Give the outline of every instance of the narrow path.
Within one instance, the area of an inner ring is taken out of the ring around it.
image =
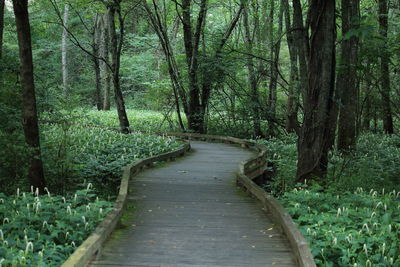
[[[239,162],[252,156],[251,152],[229,145],[215,143],[191,142],[193,151],[185,157],[174,162],[142,172],[132,182],[127,214],[124,218],[124,228],[114,232],[102,251],[101,256],[89,266],[96,267],[115,266],[158,267],[227,267],[296,266],[287,241],[275,228],[275,226],[257,203],[235,185],[235,175]]]

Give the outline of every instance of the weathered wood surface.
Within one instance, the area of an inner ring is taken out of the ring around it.
[[[129,182],[133,176],[147,166],[151,166],[155,162],[160,162],[177,158],[190,150],[190,143],[185,143],[179,148],[173,151],[151,157],[137,161],[123,168],[123,173],[118,196],[115,202],[113,210],[109,212],[102,222],[97,226],[95,230],[75,251],[62,265],[62,267],[77,267],[86,266],[93,256],[99,254],[104,243],[115,228],[120,220],[121,217],[126,206],[129,192]]]
[[[94,267],[117,266],[139,266],[186,267],[224,266],[228,267],[251,266],[296,266],[293,254],[288,242],[279,229],[264,212],[261,205],[245,194],[236,185],[236,174],[240,161],[253,157],[254,153],[230,145],[215,143],[192,142],[192,152],[186,157],[175,162],[139,173],[131,182],[127,204],[128,208],[123,217],[123,228],[114,232],[106,243],[100,255],[89,265]]]

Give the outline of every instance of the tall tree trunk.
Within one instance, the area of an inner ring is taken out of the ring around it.
[[[298,49],[295,42],[295,35],[293,31],[290,16],[290,11],[289,4],[288,0],[282,0],[281,4],[284,10],[285,18],[287,42],[288,46],[290,61],[290,80],[288,96],[287,104],[286,117],[286,131],[289,133],[295,132],[299,135],[298,111],[299,94],[300,90],[300,85],[298,67]]]
[[[205,130],[204,119],[206,108],[201,102],[200,95],[200,90],[198,82],[198,59],[199,47],[201,36],[204,26],[204,22],[207,11],[207,0],[201,0],[199,13],[197,19],[197,23],[195,26],[195,31],[193,32],[191,20],[192,11],[191,8],[191,0],[182,0],[182,21],[184,37],[184,43],[188,68],[189,94],[188,119],[189,129],[203,134]]]
[[[0,61],[2,57],[3,47],[3,39],[4,21],[5,4],[5,0],[0,0]]]
[[[114,88],[115,99],[118,115],[121,131],[123,133],[130,133],[129,123],[125,108],[125,105],[121,89],[120,82],[120,58],[122,50],[122,45],[124,34],[124,28],[122,16],[120,8],[120,2],[117,0],[117,6],[108,6],[109,18],[109,27],[112,61],[112,66],[111,66],[113,77],[112,77]],[[115,13],[117,12],[120,23],[120,27],[119,38],[118,40],[115,25]]]
[[[356,142],[356,126],[358,81],[357,76],[358,53],[359,45],[358,37],[353,35],[352,37],[348,38],[346,36],[349,32],[357,30],[359,26],[359,0],[342,0],[341,6],[342,20],[342,35],[344,38],[341,44],[341,61],[337,78],[337,91],[340,97],[340,106],[338,126],[338,149],[344,152],[348,152],[354,149]]]
[[[18,39],[21,74],[22,97],[23,115],[23,124],[25,139],[28,146],[32,152],[28,176],[30,185],[31,185],[43,192],[45,186],[45,182],[42,162],[41,157],[40,143],[38,122],[35,91],[32,52],[30,27],[28,11],[28,0],[13,0],[13,7],[15,16]]]
[[[365,130],[369,130],[370,128],[371,121],[372,117],[371,102],[371,91],[372,83],[371,74],[370,76],[367,72],[365,79],[365,87],[364,92],[365,106],[363,114],[363,127],[361,127]],[[369,69],[369,67],[366,68]]]
[[[269,32],[270,52],[269,50],[270,58],[271,62],[269,71],[270,83],[269,81],[268,102],[268,115],[267,113],[268,121],[268,131],[267,136],[271,137],[275,135],[275,119],[276,111],[277,93],[276,88],[277,90],[277,73],[276,66],[277,62],[275,62],[276,57],[275,54],[275,48],[276,44],[275,41],[274,26],[275,4],[275,0],[270,0],[270,11],[268,24]]]
[[[394,134],[393,121],[391,107],[391,101],[390,92],[391,90],[390,85],[389,58],[389,54],[387,45],[388,27],[388,9],[389,9],[387,0],[379,0],[379,25],[380,33],[383,39],[384,44],[380,59],[381,59],[381,93],[382,99],[383,119],[383,123],[384,131],[389,134]]]
[[[329,116],[332,105],[332,98],[334,90],[335,64],[335,40],[336,36],[335,27],[335,0],[328,0],[324,1],[312,0],[310,5],[309,16],[311,29],[309,67],[309,85],[305,96],[304,115],[304,121],[299,142],[298,150],[297,180],[302,182],[306,179],[312,178],[323,177],[326,173],[328,160],[329,140],[329,133],[330,125]]]
[[[256,138],[262,136],[260,121],[259,100],[258,85],[255,67],[253,58],[251,54],[253,53],[253,42],[252,35],[250,30],[249,21],[249,9],[247,5],[243,11],[243,19],[244,33],[245,39],[247,46],[247,50],[250,55],[247,58],[247,64],[249,78],[249,82],[251,93],[251,104],[253,119],[253,137]]]
[[[270,21],[270,39],[271,45],[270,56],[272,61],[270,71],[270,82],[269,86],[268,107],[268,116],[269,120],[268,127],[268,136],[272,137],[276,135],[276,119],[277,97],[277,93],[278,71],[281,41],[282,29],[283,11],[283,7],[284,6],[280,5],[278,20],[278,30],[276,34],[274,32],[274,19],[273,21],[275,6],[275,0],[271,0]]]
[[[100,62],[99,58],[101,55],[100,51],[101,39],[101,31],[104,27],[103,26],[102,16],[98,14],[97,14],[95,18],[94,29],[93,39],[92,44],[94,57],[93,58],[93,65],[95,72],[95,101],[97,109],[97,110],[101,110],[102,108],[101,93],[101,79]]]
[[[305,95],[308,90],[308,62],[309,52],[308,29],[308,25],[305,26],[303,22],[302,8],[301,5],[300,0],[293,0],[293,22],[295,41],[298,48],[297,53],[298,51],[299,66],[300,74],[301,92],[303,96],[303,102],[304,104]]]
[[[101,75],[103,82],[102,81],[103,87],[103,110],[109,111],[111,107],[110,95],[111,93],[111,78],[112,74],[106,63],[103,61],[100,62]],[[103,17],[103,21],[101,31],[101,46],[100,44],[101,56],[106,60],[104,61],[110,62],[110,53],[109,49],[110,43],[110,35],[108,27],[110,19],[109,16],[109,10]]]
[[[69,5],[65,3],[64,7],[63,20],[63,25],[65,26],[63,30],[62,37],[62,44],[61,42],[62,52],[61,54],[62,58],[62,70],[63,90],[64,94],[67,95],[69,91],[69,86],[68,82],[69,78],[68,67],[68,58],[67,60],[68,52],[68,32],[66,28],[68,24],[69,10]]]

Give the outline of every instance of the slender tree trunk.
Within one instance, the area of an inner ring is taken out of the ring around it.
[[[102,108],[101,95],[101,79],[100,62],[99,57],[101,56],[100,52],[101,36],[101,30],[104,29],[101,15],[97,14],[95,19],[95,23],[94,30],[92,46],[93,48],[93,53],[96,57],[93,57],[93,65],[95,72],[95,101],[97,109],[97,110],[101,110]]]
[[[309,85],[305,96],[304,115],[304,121],[299,142],[298,151],[297,180],[303,182],[307,179],[313,178],[322,177],[326,174],[328,160],[329,140],[329,133],[330,125],[329,116],[332,105],[332,98],[334,90],[335,62],[335,40],[336,36],[335,27],[335,0],[328,0],[324,1],[316,0],[312,0],[309,11],[311,30],[309,65]]]
[[[253,113],[253,137],[256,138],[262,136],[260,121],[259,102],[258,84],[255,69],[254,62],[251,55],[247,57],[247,64],[249,78],[249,82],[251,93],[251,106]],[[253,41],[252,36],[250,31],[248,10],[248,6],[246,6],[243,11],[243,18],[244,34],[247,46],[248,53],[251,54],[253,53]]]
[[[186,91],[183,85],[180,73],[175,59],[174,52],[172,48],[171,43],[167,31],[167,27],[165,24],[165,20],[162,20],[157,4],[153,0],[154,13],[151,9],[145,0],[143,0],[143,5],[150,19],[150,21],[160,41],[165,57],[167,64],[174,96],[176,109],[179,123],[182,130],[185,131],[185,129],[181,115],[180,102],[182,102],[183,110],[188,115],[188,109],[187,96]],[[175,26],[178,27],[178,25]]]
[[[108,6],[110,16],[109,19],[109,28],[111,45],[112,65],[112,77],[114,88],[115,99],[118,115],[121,131],[123,133],[130,133],[129,123],[125,108],[125,105],[121,89],[120,82],[120,59],[122,47],[123,37],[124,33],[123,22],[121,18],[120,7],[120,3],[119,1],[117,7],[113,6]],[[115,25],[115,15],[116,11],[118,13],[120,22],[120,29],[119,38],[118,40]],[[118,8],[118,10],[115,9]]]
[[[341,44],[341,62],[337,79],[337,91],[340,97],[340,106],[338,126],[338,149],[344,152],[348,152],[354,149],[356,144],[356,126],[357,104],[357,96],[358,86],[357,71],[358,57],[359,41],[357,36],[353,36],[350,38],[346,38],[346,34],[350,31],[354,31],[358,29],[359,21],[359,0],[342,0],[341,6],[342,10],[342,35],[344,39]]]
[[[22,97],[23,113],[23,124],[25,139],[28,146],[31,149],[32,153],[28,175],[30,185],[31,185],[43,192],[45,186],[45,182],[42,162],[41,157],[40,143],[38,122],[35,91],[32,52],[30,27],[28,11],[28,0],[13,0],[13,7],[15,16],[18,39],[21,74]]]
[[[268,120],[268,131],[267,135],[272,138],[275,134],[275,127],[274,123],[275,119],[276,111],[277,91],[276,90],[277,86],[276,85],[277,81],[276,62],[274,61],[276,57],[275,54],[275,41],[274,26],[275,4],[275,0],[270,0],[270,11],[268,24],[269,34],[270,52],[269,50],[270,58],[271,62],[269,72],[270,82],[269,80],[268,103],[268,112],[267,116]]]
[[[299,99],[300,85],[298,67],[298,49],[295,43],[295,35],[293,31],[290,16],[290,10],[288,0],[282,0],[281,4],[283,7],[285,15],[286,32],[290,61],[290,80],[288,96],[287,104],[286,117],[286,130],[288,133],[295,132],[299,135],[298,111],[298,103]]]
[[[381,64],[381,92],[382,100],[383,118],[383,122],[384,132],[390,134],[394,134],[393,121],[391,107],[391,99],[390,95],[391,87],[390,83],[389,60],[390,62],[387,44],[388,28],[388,9],[389,9],[387,0],[379,0],[379,25],[380,33],[383,39],[384,44],[383,51],[381,51],[381,58],[380,56]]]
[[[272,36],[273,44],[271,49],[271,53],[273,64],[271,70],[271,75],[269,91],[269,98],[270,116],[272,119],[272,123],[269,123],[268,134],[271,137],[276,135],[276,124],[277,94],[277,88],[279,68],[280,51],[281,47],[281,42],[283,19],[283,7],[284,6],[280,5],[278,19],[278,29],[277,33]],[[275,0],[271,1],[274,2]]]
[[[109,111],[111,107],[110,95],[111,93],[111,80],[112,74],[110,70],[105,62],[101,61],[100,63],[101,75],[103,82],[102,81],[103,87],[103,110]],[[109,37],[110,35],[108,26],[110,22],[110,15],[108,10],[104,15],[103,20],[101,31],[101,56],[108,62],[110,62],[110,53],[109,49],[110,43],[110,39]]]
[[[305,95],[308,89],[308,60],[309,54],[308,29],[308,25],[304,26],[303,20],[302,9],[301,5],[300,0],[293,0],[293,22],[295,41],[298,48],[298,56],[299,62],[300,78],[301,88],[302,88],[301,92],[303,96],[303,102],[304,104]]]
[[[2,57],[3,47],[3,39],[4,21],[5,4],[5,0],[0,0],[0,61]]]
[[[370,75],[367,74],[365,78],[365,90],[364,88],[365,108],[363,114],[363,129],[365,130],[369,130],[370,128],[371,121],[372,117],[371,104],[371,95],[370,97],[371,91],[372,81]]]
[[[62,70],[63,90],[64,94],[67,95],[69,91],[69,87],[68,80],[69,82],[68,63],[68,58],[67,60],[68,52],[68,33],[67,29],[65,28],[63,29],[62,38],[62,44],[61,42],[62,52],[61,54],[62,58]],[[63,26],[64,24],[67,28],[68,23],[69,11],[69,5],[65,3],[64,7],[63,20]]]

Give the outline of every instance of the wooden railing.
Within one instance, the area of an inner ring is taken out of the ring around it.
[[[120,186],[119,193],[114,205],[113,210],[109,212],[102,222],[98,225],[96,229],[77,249],[64,263],[61,267],[80,267],[85,266],[97,255],[101,254],[101,249],[104,243],[118,224],[125,208],[129,191],[129,181],[138,173],[145,168],[153,166],[154,162],[167,161],[182,156],[188,151],[190,150],[190,143],[185,142],[179,149],[170,152],[140,160],[128,165],[124,168]]]

